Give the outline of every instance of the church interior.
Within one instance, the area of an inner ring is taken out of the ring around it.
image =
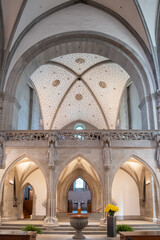
[[[137,221],[152,224],[158,229],[160,222],[160,77],[160,0],[58,0],[0,0],[0,223],[0,227],[7,223],[14,224],[26,221],[35,223],[39,222],[42,226],[53,228],[69,221],[69,214],[77,213],[80,205],[81,213],[88,214],[89,223],[99,226],[106,226],[107,215],[104,209],[108,203],[114,203],[120,210],[115,214],[118,221]]]

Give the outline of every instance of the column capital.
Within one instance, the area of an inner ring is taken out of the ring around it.
[[[156,91],[155,93],[149,94],[149,95],[144,97],[140,103],[138,107],[140,108],[138,109],[142,109],[145,104],[146,103],[152,101],[153,99],[156,100],[157,96],[158,93]]]

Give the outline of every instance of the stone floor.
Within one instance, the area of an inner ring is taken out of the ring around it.
[[[26,220],[25,218],[24,220],[8,221],[3,222],[3,223],[8,224],[21,224],[23,225],[26,224],[24,225],[28,224],[39,225],[43,225],[43,220],[38,220],[28,219]],[[148,225],[146,224],[150,225],[153,224],[153,225],[156,223],[147,221],[139,220],[120,220],[122,221],[117,221],[117,225],[120,224],[126,224],[131,225],[135,224],[139,225],[138,224],[140,225],[143,224]],[[70,223],[68,222],[59,222],[59,224],[60,224],[64,225],[62,224],[68,225],[66,224],[70,225]],[[89,224],[95,225],[99,224],[99,222],[89,222]]]
[[[52,236],[40,235],[42,236],[38,236],[37,239],[38,240],[53,240],[51,239],[56,240],[56,239],[59,240],[74,240],[70,237],[72,236],[62,236],[56,235]],[[95,240],[93,239],[98,240],[120,240],[120,237],[118,236],[114,238],[111,238],[103,236],[97,236],[89,235],[91,236],[84,238],[87,240]]]
[[[156,224],[152,222],[132,220],[125,220],[121,221],[117,221],[117,225],[120,224],[125,224],[132,225],[136,226],[136,230],[145,230],[143,229],[145,225],[146,230],[153,230],[158,227],[159,229],[157,230],[160,230],[159,226]],[[45,233],[45,230],[42,234],[37,236],[37,240],[71,240],[73,235],[65,233],[56,235],[58,234],[55,233],[53,234],[49,232]],[[33,220],[30,219],[26,220],[20,220],[14,221],[2,222],[2,223],[1,227],[5,226],[7,223],[10,229],[11,228],[14,226],[19,226],[20,230],[22,227],[23,226],[28,224],[39,225],[43,225],[43,221],[37,220]],[[92,231],[91,234],[87,234],[86,236],[86,240],[120,240],[120,238],[118,234],[117,237],[113,238],[107,237],[107,234],[105,234],[101,235],[101,233],[98,235],[92,235]],[[89,230],[94,228],[93,226],[99,225],[99,222],[89,222],[90,228],[89,226]],[[63,225],[67,227],[69,227],[70,223],[68,222],[59,222],[59,225]],[[106,226],[104,224],[103,228],[105,233]]]

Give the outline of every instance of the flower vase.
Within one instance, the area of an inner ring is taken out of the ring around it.
[[[115,237],[116,235],[116,216],[107,216],[107,236],[110,237]]]

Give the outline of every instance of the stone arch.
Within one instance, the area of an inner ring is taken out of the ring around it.
[[[155,185],[155,193],[156,191],[154,202],[155,202],[157,198],[157,202],[158,201],[155,207],[155,209],[157,208],[158,210],[157,212],[159,216],[160,209],[159,208],[159,200],[160,196],[159,189],[159,182],[156,174],[153,168],[145,161],[141,158],[133,154],[128,157],[122,162],[119,162],[114,170],[113,169],[112,175],[110,179],[111,179],[111,186],[109,194],[109,199],[112,199],[112,193],[113,181],[116,175],[116,174],[123,164],[127,162],[128,160],[133,159],[137,160],[140,163],[144,165],[142,166],[146,167],[142,170],[141,175],[139,181],[139,185],[136,181],[132,174],[131,174],[123,169],[134,181],[136,185],[139,192],[139,201],[143,200],[142,199],[142,190],[141,181],[144,176],[144,169],[146,169],[150,174],[153,177]],[[154,217],[154,213],[153,216],[153,221],[155,221]],[[152,209],[154,210],[152,211],[156,211],[157,210]],[[155,205],[155,203],[152,204]],[[154,184],[153,187],[154,189]],[[140,207],[141,209],[141,204]]]
[[[96,173],[97,174],[101,184],[102,188],[104,187],[103,184],[103,179],[102,175],[103,171],[101,171],[101,170],[95,161],[93,166],[93,162],[83,154],[79,153],[76,154],[72,155],[65,159],[65,162],[64,160],[62,166],[61,164],[61,169],[57,169],[57,171],[55,172],[57,172],[55,181],[55,185],[57,186],[59,179],[62,173],[66,166],[74,160],[78,158],[82,158],[83,159],[91,165],[94,169]]]
[[[102,186],[101,182],[99,178],[94,178],[87,170],[80,166],[75,166],[73,170],[74,171],[69,172],[69,174],[66,173],[67,171],[67,166],[69,169],[70,164],[68,164],[63,170],[59,178],[59,180],[57,184],[57,208],[58,208],[64,211],[67,211],[68,203],[68,192],[71,184],[78,178],[82,178],[88,185],[90,189],[91,193],[91,199],[92,211],[94,211],[102,207],[102,195],[103,194],[102,190]],[[74,160],[70,162],[71,164],[78,159],[75,158]],[[61,179],[61,175],[62,177],[65,172],[66,175],[65,177]],[[86,162],[87,161],[83,159],[83,161],[85,161]],[[93,168],[92,169],[95,171]]]
[[[24,154],[22,155],[13,161],[12,162],[6,169],[4,172],[4,173],[1,180],[0,189],[0,206],[2,205],[3,189],[4,183],[8,173],[9,173],[9,172],[15,165],[26,157],[32,161],[38,166],[42,173],[44,177],[46,184],[47,192],[48,194],[48,185],[49,187],[47,175],[44,170],[40,165],[38,160],[27,154]]]
[[[136,155],[132,154],[132,155],[126,157],[123,162],[119,162],[116,166],[116,168],[112,171],[111,182],[110,180],[112,186],[113,180],[113,179],[116,173],[122,164],[129,160],[131,158],[133,158],[137,160],[141,163],[147,168],[148,168],[151,173],[153,176],[155,180],[157,187],[157,189],[160,185],[155,172],[153,168],[144,160]]]
[[[57,204],[59,203],[62,205],[57,205],[57,207],[65,211],[67,211],[68,201],[68,193],[70,185],[78,178],[82,178],[89,186],[91,193],[92,198],[91,196],[92,211],[94,211],[100,208],[101,207],[101,203],[102,195],[101,197],[102,192],[99,194],[97,194],[98,190],[101,190],[97,187],[100,185],[95,182],[97,181],[95,181],[88,176],[87,175],[86,173],[82,171],[77,169],[79,171],[74,171],[70,177],[66,178],[67,185],[61,185],[59,190],[61,192],[58,191],[59,185],[58,183],[57,190]],[[60,193],[64,193],[60,195]]]
[[[128,46],[123,42],[115,38],[105,34],[94,32],[76,31],[78,32],[72,32],[60,34],[46,38],[33,46],[24,53],[14,66],[9,76],[6,84],[2,89],[7,92],[12,96],[16,96],[16,91],[17,85],[21,77],[30,76],[36,69],[38,67],[46,62],[50,59],[62,55],[72,53],[80,52],[93,53],[107,57],[118,64],[127,71],[135,85],[136,86],[141,104],[140,104],[142,115],[146,117],[147,121],[143,123],[143,127],[148,128],[152,128],[157,125],[157,121],[152,111],[156,108],[153,95],[156,90],[156,84],[153,79],[149,72],[148,68],[143,61],[135,51]],[[153,127],[149,124],[153,122]],[[148,107],[152,105],[151,109]]]
[[[160,66],[160,43],[159,45],[160,39],[160,2],[158,2],[157,12],[157,16],[155,33],[156,38],[157,50],[157,54],[158,62],[157,60],[156,58],[157,66],[157,67]],[[160,84],[158,81],[158,91],[160,88]]]

